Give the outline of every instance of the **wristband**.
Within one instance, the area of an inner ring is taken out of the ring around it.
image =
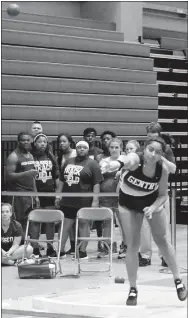
[[[118,171],[121,170],[124,165],[124,163],[122,161],[118,160],[117,160],[120,164],[120,169],[119,167]]]

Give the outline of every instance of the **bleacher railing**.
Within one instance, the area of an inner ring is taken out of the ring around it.
[[[179,197],[181,201],[183,199],[181,198],[185,196],[185,189],[183,181],[185,176],[185,181],[186,179],[187,174],[183,173],[182,169],[180,165],[176,172],[176,174],[170,176],[170,186],[172,186],[176,189],[178,197]],[[6,161],[6,159],[12,151],[16,148],[17,142],[15,141],[2,141],[2,147],[1,152],[2,156],[1,161],[2,159],[1,166],[1,182],[2,190],[6,190],[6,187],[4,177],[4,169]],[[175,158],[179,157],[181,162],[181,143],[176,143],[174,148],[173,149],[173,153],[174,151]],[[57,155],[57,143],[56,141],[52,141],[52,148],[54,152],[55,155]],[[101,148],[101,144],[100,141],[96,141],[96,146],[100,148]],[[127,142],[127,140],[123,140],[123,149],[125,149],[125,146]],[[141,146],[143,145],[143,140],[138,141],[140,142]],[[75,142],[71,147],[75,148]],[[178,150],[178,151],[175,150],[179,149]]]
[[[25,197],[25,196],[34,197],[54,197],[58,196],[59,198],[66,197],[99,197],[118,197],[118,193],[117,192],[97,193],[90,192],[86,193],[74,192],[76,193],[64,193],[44,192],[32,192],[28,191],[24,192],[18,191],[4,191],[0,194],[2,194],[2,201],[6,202],[7,201],[7,197],[12,198],[16,196],[20,196]],[[175,187],[171,187],[169,190],[170,207],[171,223],[171,242],[174,247],[175,250],[176,248],[176,191]]]

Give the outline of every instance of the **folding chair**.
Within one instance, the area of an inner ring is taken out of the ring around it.
[[[57,242],[58,246],[57,250],[55,249],[57,253],[57,259],[56,261],[58,270],[57,272],[63,273],[62,272],[60,261],[60,256],[61,242],[63,230],[63,226],[64,216],[63,212],[59,210],[41,209],[36,209],[34,210],[33,210],[29,213],[27,223],[25,236],[24,245],[24,249],[23,258],[25,257],[26,253],[26,249],[29,242],[44,242],[52,244],[53,242]],[[30,222],[45,223],[57,223],[55,222],[61,223],[59,238],[56,240],[57,239],[50,240],[32,239],[28,238],[28,236],[29,226]]]
[[[107,264],[109,265],[107,272],[109,272],[110,277],[112,274],[112,255],[113,235],[113,213],[111,209],[103,207],[99,208],[93,208],[85,207],[87,208],[81,208],[77,213],[76,224],[76,228],[75,249],[75,268],[77,268],[77,273],[83,272],[85,271],[81,270],[79,255],[79,249],[83,241],[102,241],[107,248],[108,249],[109,261]],[[82,219],[90,221],[98,221],[96,220],[104,221],[109,219],[111,224],[111,236],[109,237],[82,237],[78,236],[78,232],[79,220]],[[106,241],[110,239],[110,248]],[[92,272],[97,272],[97,270],[93,270]],[[104,270],[102,271],[98,271],[100,272],[104,272]],[[79,244],[78,242],[79,239]]]

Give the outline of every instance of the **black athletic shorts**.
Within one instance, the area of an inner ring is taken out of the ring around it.
[[[157,191],[156,191],[151,194],[143,196],[135,196],[129,195],[125,193],[120,189],[119,196],[119,205],[123,207],[124,206],[129,209],[132,210],[138,211],[139,212],[144,213],[143,210],[146,207],[150,206],[154,203],[157,198],[158,194]]]
[[[80,208],[76,207],[61,206],[60,208],[64,214],[64,217],[70,219],[76,219],[77,213]]]
[[[50,207],[54,207],[54,197],[40,197],[39,195],[40,204],[41,208]]]

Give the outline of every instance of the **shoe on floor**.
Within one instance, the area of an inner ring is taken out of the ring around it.
[[[87,253],[82,251],[79,251],[79,259],[83,259],[81,260],[85,259],[88,259]],[[75,254],[72,259],[74,260],[75,258]]]
[[[36,248],[33,248],[33,254],[36,256],[42,257],[42,256],[38,247],[34,247]]]
[[[168,267],[167,263],[165,262],[164,258],[161,258],[162,262],[161,261],[161,266],[166,267]]]
[[[98,249],[97,247],[98,252],[102,252],[104,248],[104,244],[100,241],[98,243]]]
[[[7,262],[6,263],[2,263],[1,265],[2,267],[5,266],[17,266],[17,260],[13,261],[15,260],[9,260],[11,259],[7,260]]]
[[[46,256],[53,257],[57,257],[57,253],[54,248],[50,247],[48,248],[47,249]]]
[[[118,259],[122,259],[126,258],[126,255],[127,247],[128,246],[124,245],[123,241],[120,246],[120,249],[118,255]]]
[[[139,266],[142,267],[143,267],[151,265],[151,259],[142,258],[140,259],[139,260]]]
[[[126,253],[127,247],[124,243],[123,241],[120,246],[119,253],[120,254],[125,251]]]
[[[82,251],[79,251],[79,258],[82,259],[88,259],[87,253]]]
[[[75,253],[75,249],[71,248],[67,251],[66,250],[66,255],[74,255]]]
[[[137,297],[138,293],[136,288],[135,287],[131,287],[129,293],[126,303],[127,306],[136,306],[137,304]]]
[[[66,252],[62,251],[64,252],[60,252],[60,258],[66,258]]]
[[[123,252],[118,254],[118,259],[125,259],[126,257],[126,252]]]
[[[186,300],[187,296],[187,290],[184,283],[183,283],[181,279],[176,279],[175,282],[177,293],[179,300],[182,301]]]
[[[104,248],[103,251],[99,252],[97,256],[98,259],[101,259],[108,256],[109,254],[108,250],[106,249],[108,248]]]

